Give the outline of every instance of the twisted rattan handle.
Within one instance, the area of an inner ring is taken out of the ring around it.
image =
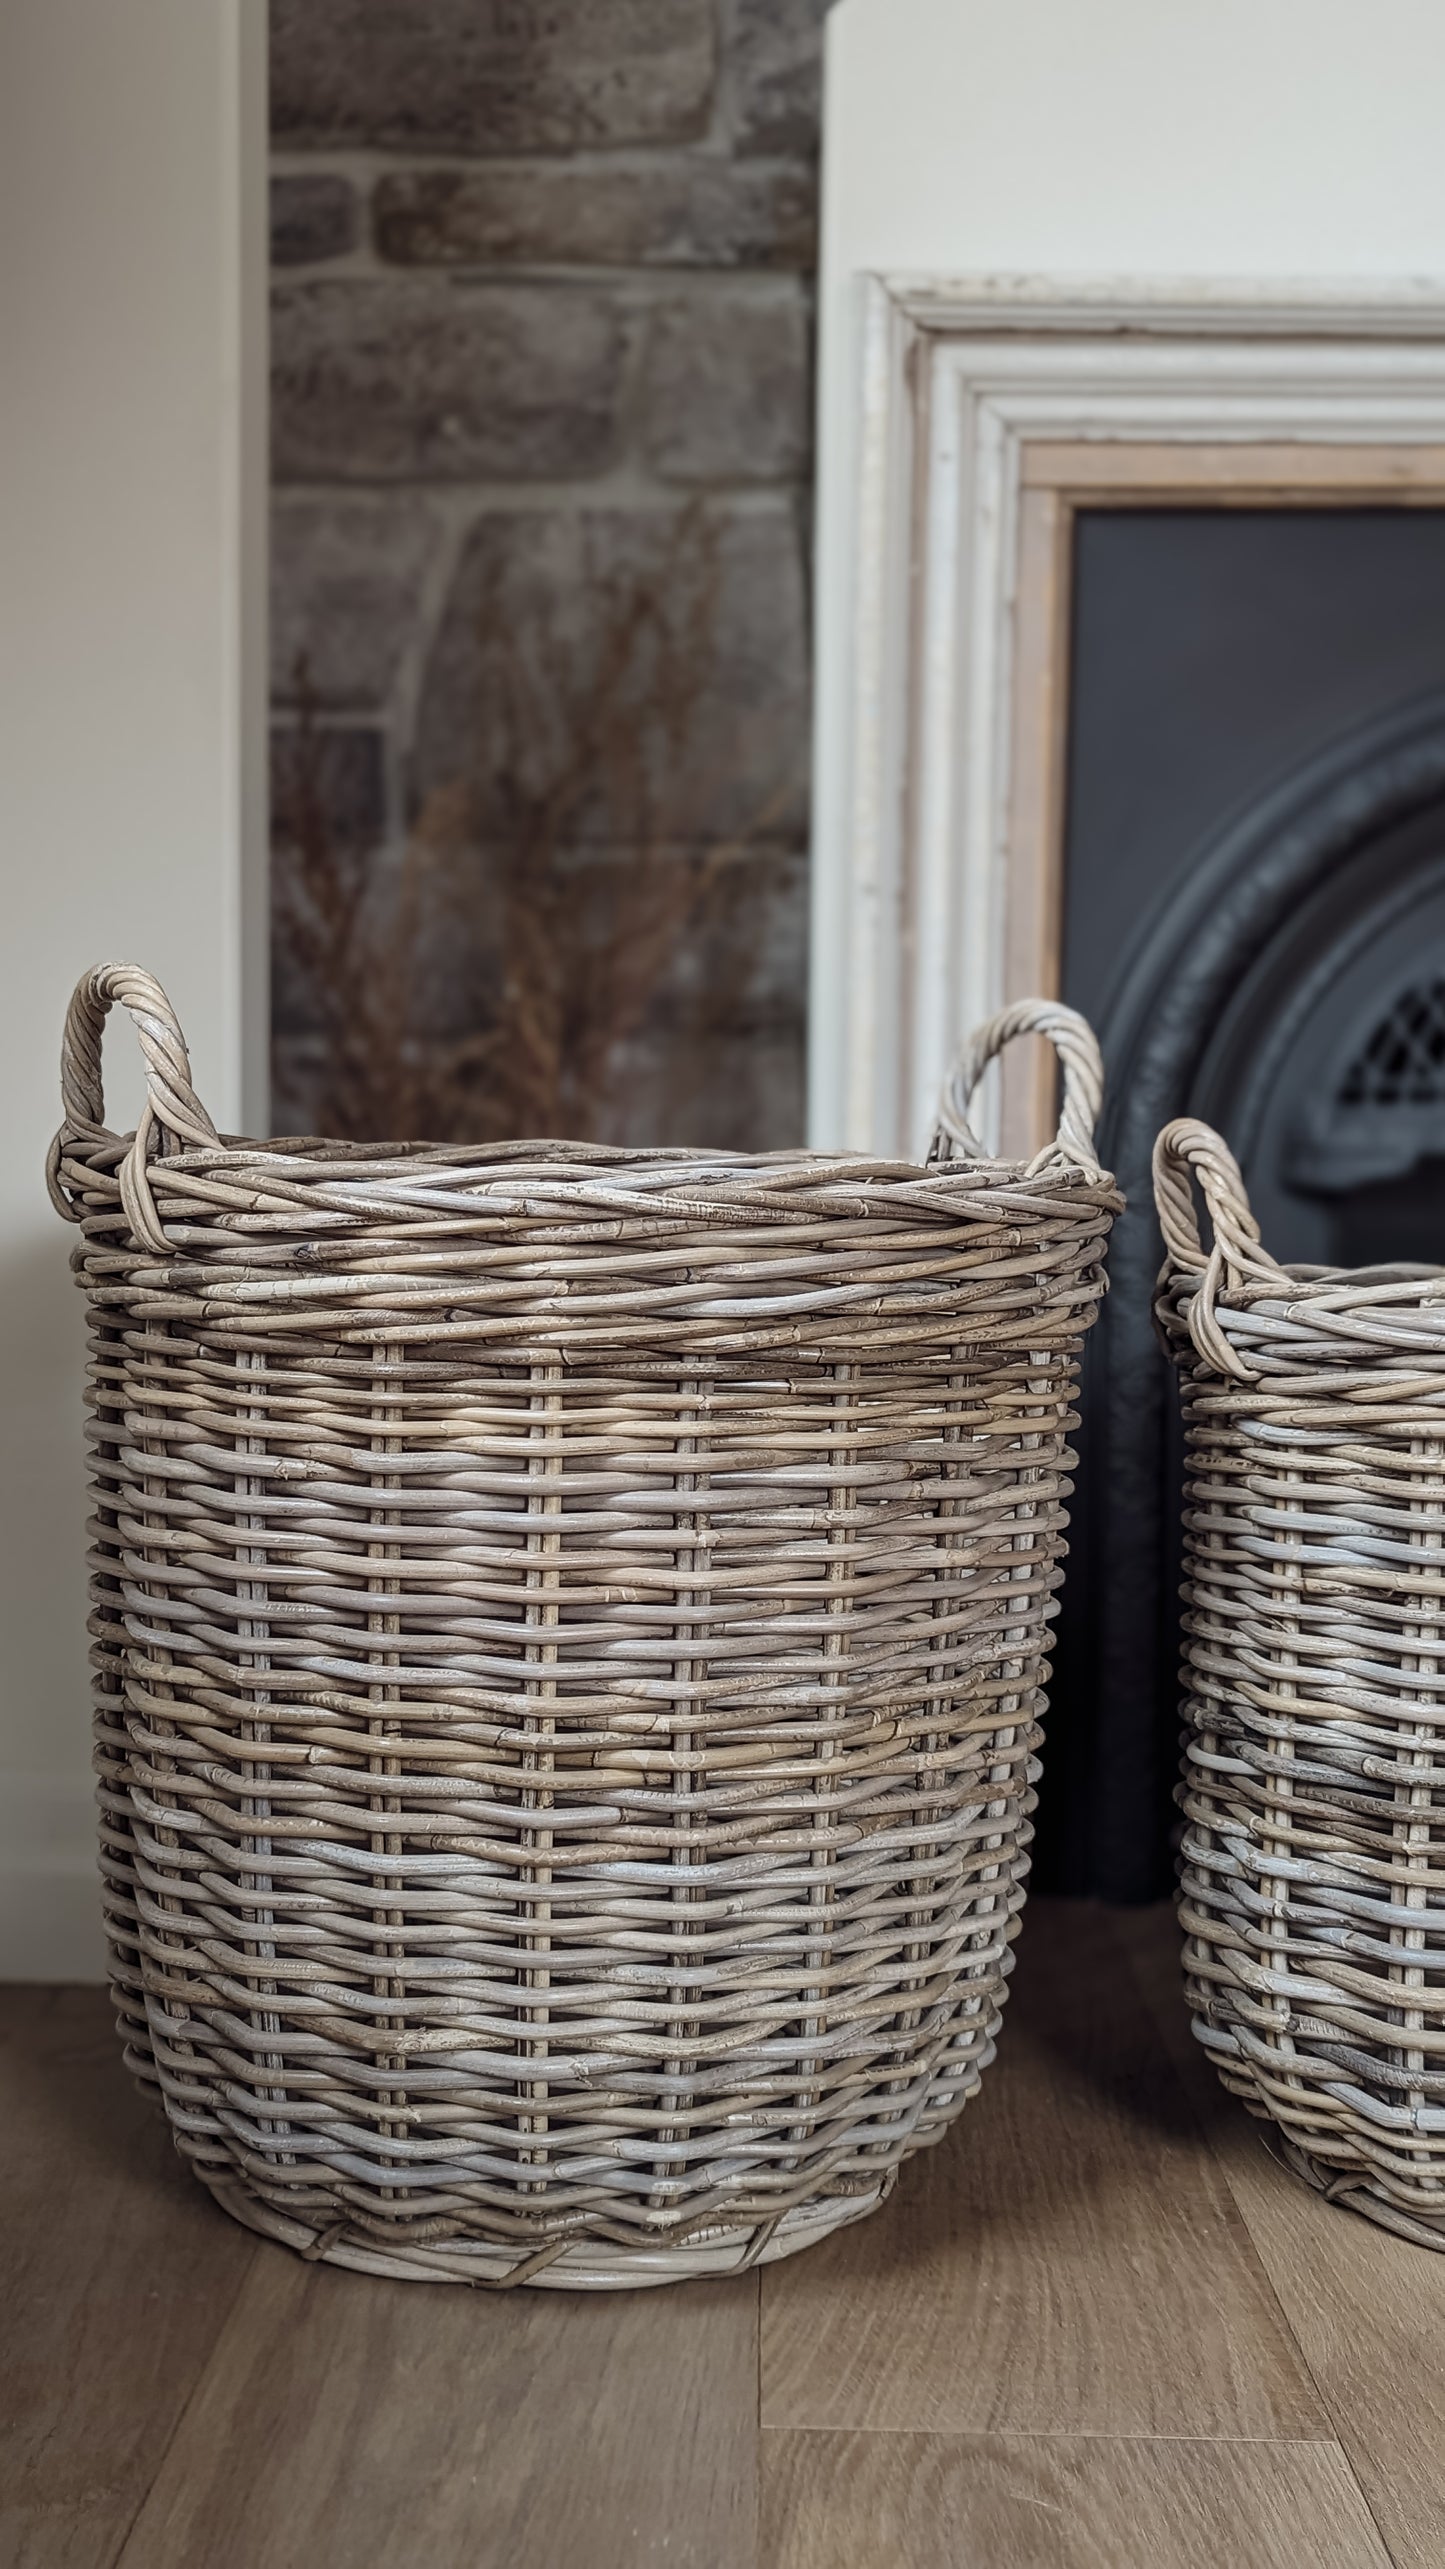
[[[1240,1169],[1229,1147],[1212,1127],[1197,1119],[1181,1117],[1160,1132],[1153,1155],[1154,1193],[1167,1253],[1160,1290],[1168,1290],[1178,1279],[1201,1278],[1185,1313],[1194,1345],[1205,1361],[1236,1380],[1254,1380],[1254,1372],[1224,1334],[1215,1311],[1220,1290],[1237,1290],[1251,1280],[1278,1281],[1283,1271],[1263,1247]],[[1212,1224],[1213,1243],[1206,1253],[1197,1218],[1194,1191],[1196,1179]]]
[[[132,1018],[142,1048],[148,1099],[118,1173],[122,1204],[131,1232],[144,1245],[164,1254],[171,1248],[156,1209],[147,1171],[149,1158],[169,1148],[204,1147],[219,1140],[215,1126],[194,1092],[186,1041],[171,1003],[155,978],[137,966],[107,962],[83,975],[70,1002],[62,1042],[61,1083],[64,1120],[51,1148],[46,1169],[53,1202],[68,1219],[79,1218],[60,1181],[60,1163],[70,1142],[109,1138],[105,1117],[101,1052],[104,1023],[113,1004],[121,1003]]]
[[[969,1120],[970,1103],[989,1063],[1020,1035],[1040,1034],[1053,1045],[1062,1066],[1063,1094],[1057,1135],[1029,1165],[1036,1170],[1061,1161],[1099,1175],[1093,1135],[1103,1095],[1103,1063],[1092,1029],[1080,1014],[1056,1001],[1028,997],[1010,1005],[980,1027],[968,1041],[944,1083],[929,1159],[930,1165],[959,1156],[979,1159],[988,1156]]]

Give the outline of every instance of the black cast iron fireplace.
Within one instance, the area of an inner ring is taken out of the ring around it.
[[[1064,994],[1099,1027],[1111,1081],[1101,1145],[1131,1199],[1111,1249],[1111,1294],[1088,1352],[1069,1576],[1062,1606],[1040,1826],[1039,1877],[1049,1885],[1123,1900],[1153,1897],[1170,1887],[1177,1741],[1177,1435],[1172,1387],[1152,1336],[1150,1299],[1161,1250],[1149,1200],[1149,1155],[1160,1123],[1192,1111],[1219,1125],[1240,1157],[1268,1246],[1285,1261],[1362,1264],[1397,1258],[1445,1263],[1445,542],[1445,511],[1098,511],[1077,524],[1068,788]]]

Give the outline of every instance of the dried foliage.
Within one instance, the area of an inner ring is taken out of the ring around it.
[[[320,1130],[343,1139],[489,1140],[527,1133],[609,1139],[623,1117],[627,1046],[645,1025],[686,939],[707,940],[707,991],[669,1042],[669,1093],[702,1077],[712,1037],[738,1011],[751,966],[735,917],[746,860],[776,821],[786,789],[771,795],[745,831],[722,842],[706,834],[707,807],[736,743],[702,758],[716,654],[718,567],[714,533],[701,511],[686,511],[651,569],[608,582],[585,650],[539,617],[519,631],[494,591],[478,616],[475,752],[470,769],[428,796],[398,857],[349,844],[332,817],[326,732],[301,663],[296,672],[299,716],[276,778],[275,934],[319,1036],[324,1065],[315,1108]]]

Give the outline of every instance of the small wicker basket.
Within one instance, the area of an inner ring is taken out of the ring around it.
[[[1420,1268],[1281,1268],[1262,1247],[1236,1162],[1207,1124],[1173,1122],[1155,1148],[1155,1189],[1167,1252],[1156,1310],[1179,1370],[1186,1430],[1184,1835],[1180,1891],[1187,1986],[1196,2032],[1229,2088],[1277,2126],[1289,2164],[1320,2191],[1419,2243],[1445,2248],[1445,1272]],[[1198,1180],[1214,1229],[1207,1255],[1196,1224],[1192,1182]]]
[[[180,2151],[233,2215],[310,2256],[393,2276],[576,2286],[646,2284],[779,2258],[880,2203],[908,2154],[941,2135],[991,2057],[1025,1870],[1050,1596],[1059,1578],[1077,1347],[1096,1310],[1115,1192],[1091,1153],[1099,1056],[1082,1021],[1043,1002],[1017,1006],[981,1034],[954,1075],[930,1165],[529,1143],[483,1149],[221,1141],[195,1095],[180,1026],[149,975],[106,965],[82,981],[68,1016],[52,1192],[83,1232],[74,1263],[89,1300],[97,1755],[112,1974],[132,2068],[158,2085]],[[1027,1168],[983,1156],[965,1114],[989,1057],[1028,1029],[1053,1041],[1065,1068],[1059,1138]],[[134,1137],[105,1128],[99,1043],[113,1001],[130,1009],[144,1052],[149,1099]]]

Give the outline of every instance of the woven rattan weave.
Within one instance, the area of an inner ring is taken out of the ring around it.
[[[1228,2086],[1278,2126],[1290,2164],[1320,2190],[1419,2242],[1445,2248],[1445,1273],[1413,1267],[1352,1271],[1279,1267],[1262,1247],[1235,1162],[1209,1126],[1182,1120],[1159,1137],[1155,1185],[1168,1256],[1160,1287],[1159,1318],[1179,1365],[1186,1427],[1184,1840],[1181,1879],[1186,1980],[1197,2032]],[[1196,1224],[1191,1178],[1199,1180],[1215,1234],[1207,1256]]]
[[[108,965],[82,981],[68,1019],[52,1191],[83,1232],[75,1260],[91,1314],[94,1651],[108,1935],[131,2065],[158,2084],[180,2150],[233,2214],[309,2255],[399,2276],[577,2285],[644,2284],[784,2255],[881,2201],[906,2155],[940,2135],[990,2060],[1024,1877],[1047,1618],[1062,1549],[1072,1383],[1117,1196],[1092,1159],[1098,1053],[1069,1012],[1029,1002],[985,1030],[953,1078],[931,1164],[531,1144],[485,1149],[220,1142],[195,1095],[176,1017],[148,975]],[[1029,1028],[1051,1037],[1065,1065],[1060,1137],[1027,1168],[988,1160],[966,1126],[969,1095],[992,1053]],[[99,1038],[114,1000],[139,1028],[150,1098],[133,1138],[105,1130]]]

